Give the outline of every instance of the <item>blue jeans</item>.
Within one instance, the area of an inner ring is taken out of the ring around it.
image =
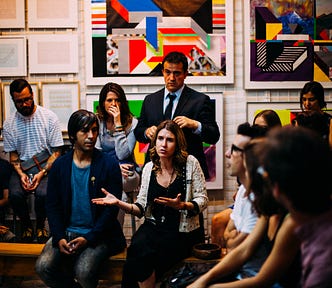
[[[29,211],[29,207],[27,202],[27,198],[30,193],[26,191],[22,188],[20,178],[16,172],[13,172],[11,176],[9,186],[10,190],[9,197],[10,202],[15,214],[20,218],[23,229],[30,227],[32,227],[32,223],[30,219]],[[34,192],[35,201],[34,204],[37,223],[36,224],[37,228],[44,228],[44,225],[46,217],[46,210],[45,206],[47,189],[47,181],[48,177],[44,177],[37,188]]]
[[[55,287],[64,288],[70,288],[74,287],[74,282],[76,281],[84,288],[95,288],[98,284],[98,275],[101,265],[110,255],[110,250],[106,244],[101,244],[95,247],[88,247],[79,252],[74,255],[66,255],[60,252],[59,247],[52,247],[52,237],[47,242],[41,254],[36,262],[36,272],[48,287],[57,288]]]

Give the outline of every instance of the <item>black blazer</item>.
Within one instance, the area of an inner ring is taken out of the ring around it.
[[[194,134],[191,129],[183,129],[187,143],[188,153],[196,157],[198,160],[201,166],[205,176],[208,180],[209,176],[205,156],[203,150],[203,142],[210,144],[214,144],[220,139],[220,134],[218,126],[215,120],[215,112],[213,111],[209,96],[185,86],[180,97],[178,104],[174,113],[173,118],[177,116],[185,116],[191,119],[198,121],[202,124],[202,130],[201,135]],[[136,127],[134,133],[137,141],[144,143],[149,143],[150,140],[145,137],[144,133],[146,129],[153,125],[158,126],[163,120],[163,114],[164,88],[156,92],[148,95],[144,99],[140,116]]]

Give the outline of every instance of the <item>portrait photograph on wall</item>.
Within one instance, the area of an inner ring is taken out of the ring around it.
[[[119,0],[115,1],[107,0],[85,0],[86,21],[85,30],[86,34],[87,76],[87,84],[103,84],[105,77],[117,77],[116,82],[126,84],[130,75],[132,84],[152,83],[162,84],[161,75],[161,63],[164,56],[171,51],[181,51],[187,56],[189,64],[189,75],[187,83],[233,83],[233,0],[198,0],[194,1],[188,0],[170,0],[166,1],[158,0],[147,0],[137,1]]]
[[[322,83],[324,87],[332,87],[332,31],[331,27],[332,15],[332,6],[330,0],[297,0],[293,1],[289,0],[276,1],[270,0],[252,0],[244,2],[244,16],[245,70],[245,89],[264,89],[268,88],[279,89],[301,88],[306,82],[315,80]]]

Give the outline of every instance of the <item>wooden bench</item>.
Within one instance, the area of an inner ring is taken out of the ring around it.
[[[33,277],[37,275],[35,271],[35,263],[43,248],[45,244],[38,244],[8,243],[0,243],[0,276],[4,276],[11,277],[16,276],[25,277],[29,276]],[[109,280],[110,282],[119,283],[121,282],[122,272],[123,267],[126,257],[126,249],[120,253],[109,258],[107,263],[102,268],[100,275],[100,280]]]
[[[4,276],[11,277],[15,276],[24,277],[33,277],[37,276],[35,269],[35,263],[45,244],[2,243],[0,244],[0,276]],[[112,256],[108,259],[108,263],[102,266],[102,270],[100,272],[100,280],[107,280],[114,284],[121,283],[123,266],[126,259],[126,249],[124,251],[116,255]],[[185,262],[192,263],[203,263],[207,261],[195,258],[196,257],[189,257],[183,261]],[[218,259],[212,261],[219,261]]]

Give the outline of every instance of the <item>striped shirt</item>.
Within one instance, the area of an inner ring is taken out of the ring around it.
[[[4,122],[3,133],[4,152],[10,152],[17,151],[21,160],[24,161],[30,158],[34,155],[46,149],[52,154],[51,147],[58,147],[64,145],[59,120],[55,113],[43,107],[37,105],[37,108],[33,114],[29,116],[24,116],[17,111]]]

